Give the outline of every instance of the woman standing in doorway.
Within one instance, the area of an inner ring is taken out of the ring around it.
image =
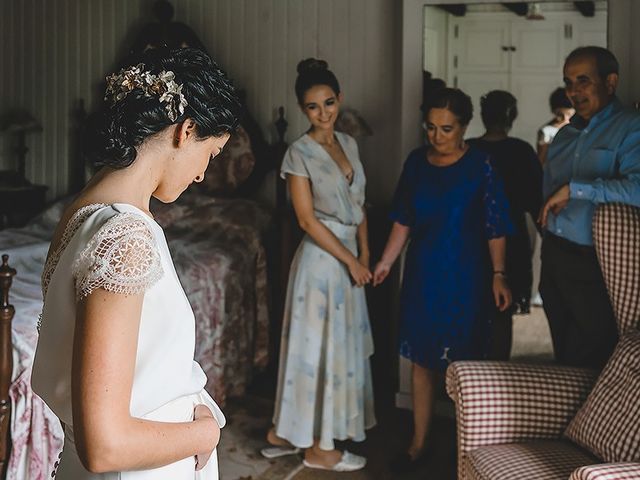
[[[295,90],[300,107],[311,125],[308,131],[290,146],[283,161],[281,176],[286,179],[298,223],[306,234],[296,252],[290,270],[283,325],[278,383],[273,426],[266,439],[277,448],[264,449],[265,456],[276,456],[279,447],[305,448],[304,463],[307,467],[340,471],[352,471],[365,467],[365,458],[335,449],[334,440],[365,440],[365,430],[375,425],[372,384],[369,359],[373,352],[373,344],[363,285],[371,281],[366,215],[364,210],[365,178],[355,139],[333,129],[343,97],[336,77],[323,60],[307,59],[299,63]]]
[[[488,155],[467,145],[462,138],[472,117],[471,99],[459,89],[443,88],[429,97],[424,111],[429,144],[413,151],[406,160],[393,202],[391,217],[394,222],[383,254],[374,271],[374,285],[380,284],[387,276],[393,264],[409,239],[401,296],[400,354],[412,362],[414,433],[409,448],[392,461],[391,468],[397,472],[413,470],[428,452],[427,439],[433,411],[436,374],[443,372],[452,360],[484,358],[489,344],[492,301],[501,311],[509,307],[512,298],[505,279],[505,234],[511,230],[506,200],[501,185],[496,178]]]

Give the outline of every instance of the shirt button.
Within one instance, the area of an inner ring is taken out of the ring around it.
[[[577,153],[573,156],[575,156],[575,158],[579,158],[579,154]]]
[[[562,233],[562,229],[561,228],[557,228],[556,231],[556,233],[560,234]]]
[[[584,195],[583,194],[583,191],[580,189],[577,190],[577,195],[580,196]]]

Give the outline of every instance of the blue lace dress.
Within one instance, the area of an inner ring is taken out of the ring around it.
[[[434,370],[444,370],[451,361],[483,358],[486,354],[489,342],[492,290],[492,271],[487,239],[502,237],[511,232],[512,227],[508,214],[508,204],[500,181],[496,178],[488,155],[472,147],[454,164],[442,167],[432,165],[426,158],[427,146],[412,151],[405,163],[392,205],[391,220],[410,227],[410,240],[406,256],[401,297],[401,318],[399,336],[400,354],[413,362]]]

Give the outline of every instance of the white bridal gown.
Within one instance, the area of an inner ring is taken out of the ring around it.
[[[132,416],[150,420],[169,422],[184,422],[193,420],[194,406],[200,403],[208,405],[220,426],[224,427],[225,419],[221,411],[204,389],[206,377],[200,365],[194,361],[195,339],[195,317],[174,268],[162,228],[141,210],[126,204],[97,204],[80,208],[68,222],[59,247],[48,258],[42,277],[44,304],[32,378],[33,389],[63,422],[65,433],[64,449],[59,464],[51,466],[52,473],[57,469],[57,480],[192,480],[218,480],[218,469],[215,451],[204,470],[195,473],[195,457],[190,457],[169,465],[153,470],[94,474],[84,469],[77,455],[74,442],[71,397],[71,363],[77,299],[84,297],[97,288],[124,294],[144,293],[130,410]]]

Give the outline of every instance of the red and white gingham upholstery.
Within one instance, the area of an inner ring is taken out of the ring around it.
[[[496,445],[477,449],[470,452],[464,465],[464,478],[471,480],[525,480],[529,479],[542,480],[567,480],[573,471],[580,466],[600,461],[581,449],[568,442],[546,440],[514,444]]]
[[[593,221],[593,230],[594,244],[617,321],[619,334],[623,334],[630,329],[637,329],[640,325],[640,258],[640,208],[618,203],[601,204],[596,210]]]
[[[456,404],[459,479],[466,479],[463,468],[467,453],[480,447],[544,439],[560,439],[563,432],[586,398],[595,381],[597,374],[593,371],[570,367],[535,365],[525,365],[505,362],[475,361],[453,362],[447,371],[447,391]]]
[[[640,463],[610,463],[604,464],[592,465],[581,467],[575,470],[568,480],[640,480]]]
[[[562,480],[640,480],[640,463],[597,464],[602,460],[560,438],[562,433],[593,387],[596,375],[591,371],[566,367],[530,366],[496,362],[454,362],[447,371],[447,391],[456,404],[458,447],[458,480]],[[599,260],[618,323],[619,332],[623,334],[640,326],[640,209],[620,204],[605,204],[597,208],[593,225],[594,241]],[[637,428],[632,435],[639,435]]]
[[[586,401],[568,427],[565,434],[569,439],[580,445],[607,462],[627,462],[640,460],[640,331],[631,331],[621,338],[612,356],[600,375]]]

